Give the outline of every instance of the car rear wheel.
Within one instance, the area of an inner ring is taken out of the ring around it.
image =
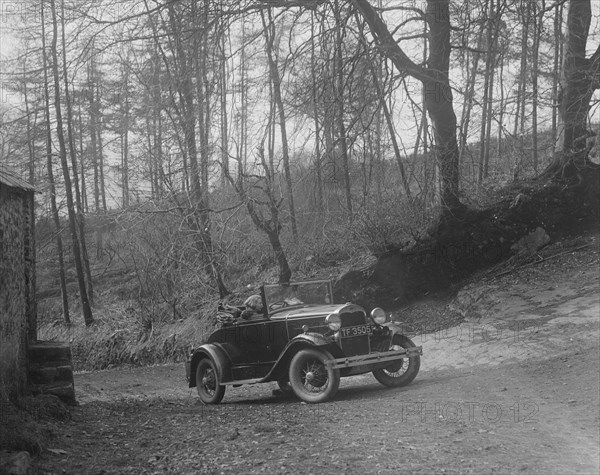
[[[405,386],[414,380],[418,373],[420,368],[420,356],[417,355],[409,358],[405,358],[391,362],[388,366],[373,371],[374,377],[383,385],[389,387],[398,387]],[[394,350],[407,349],[416,346],[409,338],[403,335],[394,335],[390,350]]]
[[[196,386],[199,397],[204,404],[219,404],[224,396],[225,390],[225,386],[219,385],[218,376],[214,362],[208,358],[203,358],[198,364],[196,371]]]
[[[289,378],[290,384],[295,394],[301,399],[306,402],[313,403],[318,403],[327,401],[335,395],[338,389],[340,381],[340,373],[338,369],[328,368],[325,364],[326,361],[334,358],[327,352],[311,348],[307,348],[299,351],[293,358],[290,364],[289,371]]]

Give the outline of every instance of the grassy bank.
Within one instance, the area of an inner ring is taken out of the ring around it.
[[[202,309],[188,318],[172,321],[152,320],[141,310],[131,306],[131,302],[115,301],[109,303],[106,298],[97,302],[95,309],[96,320],[92,326],[86,327],[79,317],[70,326],[57,318],[50,321],[46,320],[40,324],[38,335],[39,340],[52,340],[70,342],[72,351],[74,370],[80,371],[104,369],[121,365],[147,365],[183,361],[191,345],[198,344],[214,327],[209,309]]]

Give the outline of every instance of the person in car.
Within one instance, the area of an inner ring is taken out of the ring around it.
[[[245,309],[241,313],[240,317],[244,320],[249,320],[260,319],[264,318],[264,313],[262,299],[260,295],[255,294],[247,298],[244,302]]]

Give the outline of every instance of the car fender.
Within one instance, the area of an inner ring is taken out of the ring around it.
[[[225,350],[218,344],[210,343],[202,345],[194,350],[194,353],[191,359],[190,376],[189,387],[196,387],[196,368],[199,362],[202,358],[207,357],[211,359],[215,365],[219,382],[226,382],[231,380],[231,361]]]
[[[265,379],[268,380],[278,380],[280,375],[287,375],[287,368],[293,356],[301,349],[309,347],[316,347],[325,349],[337,357],[340,352],[339,348],[332,337],[326,337],[321,334],[317,333],[306,332],[296,336],[286,345],[280,356]]]
[[[405,335],[407,328],[402,325],[404,324],[397,322],[392,322],[387,322],[381,325],[385,327],[386,327],[390,330],[392,339],[395,334],[401,335]]]
[[[320,333],[306,332],[298,335],[291,339],[286,346],[283,352],[284,354],[290,347],[304,343],[315,346],[322,346],[330,344],[334,341],[331,338],[326,337]]]

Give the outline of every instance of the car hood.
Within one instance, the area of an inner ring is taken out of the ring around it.
[[[343,304],[313,305],[308,305],[297,307],[292,307],[279,310],[271,313],[270,317],[276,319],[287,319],[306,318],[320,316],[325,316],[334,313],[340,314],[342,313],[349,312],[364,311],[363,307],[350,303]]]

